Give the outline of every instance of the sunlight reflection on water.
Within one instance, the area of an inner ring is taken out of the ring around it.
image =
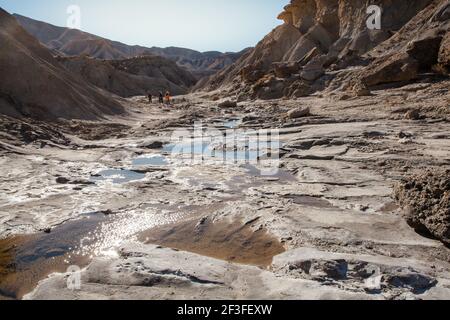
[[[81,256],[108,256],[115,255],[115,249],[119,247],[128,241],[136,241],[138,233],[151,229],[155,227],[172,223],[177,221],[182,218],[183,214],[163,211],[157,212],[155,208],[155,212],[143,212],[131,211],[121,214],[109,221],[102,222],[93,232],[89,232],[87,236],[83,237],[80,241],[80,245],[74,249],[73,254]]]

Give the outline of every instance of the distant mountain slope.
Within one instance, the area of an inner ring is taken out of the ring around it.
[[[201,77],[213,74],[234,63],[241,55],[241,53],[201,52],[189,49],[173,47],[163,48],[154,47],[150,48],[139,46],[131,46],[118,42],[102,38],[82,31],[59,27],[16,14],[14,15],[21,25],[32,35],[48,47],[69,56],[88,55],[95,58],[111,60],[116,59],[126,59],[144,55],[156,55],[176,61],[178,65],[183,67],[199,77]]]
[[[24,30],[10,14],[0,8],[0,114],[16,117],[30,117],[42,120],[53,120],[58,118],[73,119],[86,119],[93,120],[101,117],[106,114],[117,114],[124,111],[121,105],[115,100],[105,95],[103,91],[87,83],[80,78],[71,74],[53,57],[50,51]]]
[[[81,76],[90,83],[96,86],[123,97],[128,97],[150,93],[157,95],[159,91],[165,92],[167,89],[174,95],[186,94],[189,90],[197,81],[192,74],[178,66],[175,62],[158,56],[146,56],[133,58],[122,60],[103,60],[92,58],[85,56],[76,56],[74,57],[58,57],[57,59],[70,71]]]

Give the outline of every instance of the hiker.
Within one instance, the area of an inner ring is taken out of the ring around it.
[[[159,95],[159,103],[162,104],[164,103],[163,98],[163,94],[160,90]]]
[[[153,101],[153,97],[151,93],[148,94],[148,98],[150,105]]]
[[[167,91],[165,97],[165,101],[167,105],[170,105],[171,103],[171,98],[170,93],[171,92]]]

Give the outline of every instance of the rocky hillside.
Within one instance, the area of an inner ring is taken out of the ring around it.
[[[156,56],[145,56],[121,60],[101,60],[84,56],[78,56],[74,57],[58,57],[57,59],[70,71],[81,76],[88,82],[98,87],[123,97],[129,97],[139,95],[145,95],[149,92],[156,96],[159,91],[165,92],[167,89],[174,95],[186,94],[190,88],[196,83],[195,77],[189,72],[180,67],[174,62],[164,58]]]
[[[227,88],[229,94],[237,94],[244,98],[254,98],[271,99],[285,96],[294,97],[306,96],[317,91],[347,91],[352,94],[360,95],[369,93],[369,89],[381,84],[415,81],[422,73],[449,74],[449,50],[450,2],[446,0],[422,0],[400,1],[383,0],[373,1],[339,0],[293,0],[278,17],[285,23],[275,29],[260,42],[255,48],[244,55],[234,64],[219,73],[203,85],[203,89],[212,90],[219,88]],[[373,4],[379,5],[383,10],[380,30],[369,30],[366,25],[367,16],[366,9]]]
[[[0,8],[0,114],[16,117],[31,117],[37,119],[53,120],[58,118],[75,119],[95,119],[107,114],[115,114],[123,112],[122,106],[115,100],[107,96],[99,89],[86,83],[81,79],[71,74],[52,56],[51,52],[25,31],[10,14]]]
[[[146,52],[167,58],[177,62],[178,65],[183,67],[194,74],[199,78],[212,75],[231,65],[238,60],[247,49],[237,53],[222,53],[217,51],[203,52],[187,49],[174,47],[160,48],[153,47],[148,49]]]
[[[38,21],[19,15],[14,15],[20,24],[32,35],[48,47],[65,55],[70,56],[88,55],[94,58],[111,60],[116,59],[126,59],[146,55],[156,55],[170,59],[199,77],[211,75],[235,62],[241,55],[241,53],[201,52],[189,49],[173,47],[163,48],[154,47],[150,48],[139,46],[131,46],[118,42],[102,38],[98,36],[76,30],[55,26],[44,22]]]

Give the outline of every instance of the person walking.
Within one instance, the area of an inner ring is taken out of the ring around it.
[[[151,93],[148,93],[148,98],[150,105],[153,101],[153,97]]]
[[[159,95],[159,103],[162,104],[164,103],[164,97],[162,92],[160,90]]]
[[[165,95],[165,101],[168,106],[170,106],[171,102],[171,98],[170,93],[168,90]]]

